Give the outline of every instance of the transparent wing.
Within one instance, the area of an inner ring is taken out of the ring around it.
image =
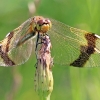
[[[29,33],[30,30],[31,32],[31,26],[32,18],[31,18],[27,20],[23,23],[17,28],[12,31],[9,33],[7,35],[3,41],[3,43],[2,43],[4,46],[7,45],[7,42],[10,41],[9,46],[8,52],[9,51],[15,47],[16,47],[16,45],[19,41],[21,38],[21,37],[26,36],[24,35]]]
[[[33,41],[32,40],[28,40],[28,41],[16,48],[14,48],[9,52],[8,53],[8,54],[10,58],[15,64],[15,65],[19,65],[25,63],[29,58],[32,52],[33,47],[34,45],[33,46]]]
[[[85,37],[85,34],[89,33],[89,32],[75,28],[68,26],[62,23],[55,20],[51,19],[52,24],[52,28],[51,29],[48,33],[48,34],[50,37],[52,44],[52,54],[54,58],[54,63],[63,64],[68,66],[77,59],[78,59],[81,51],[81,46],[83,46],[87,45],[87,41]],[[98,66],[100,65],[99,60],[100,62],[100,55],[97,53],[93,54],[92,54],[89,58],[84,65],[85,67],[89,67]],[[96,45],[98,44],[99,45],[98,47],[97,45],[99,51],[100,48],[100,40],[98,37],[98,40],[96,44]],[[86,57],[87,56],[89,55],[85,52]],[[85,56],[83,57],[85,60]]]
[[[29,58],[32,52],[32,48],[34,48],[33,45],[34,47],[33,42],[35,40],[30,39],[28,40],[24,43],[23,43],[19,46],[17,46],[17,44],[20,40],[21,38],[25,36],[25,34],[28,34],[30,30],[31,31],[30,27],[31,29],[31,24],[32,18],[29,19],[22,24],[17,28],[12,31],[7,35],[3,41],[2,40],[0,44],[2,47],[2,53],[3,51],[5,55],[6,54],[3,58],[3,54],[1,54],[0,61],[0,66],[14,66],[22,64],[26,62]],[[12,61],[14,64],[11,64]],[[35,37],[34,35],[33,38]]]

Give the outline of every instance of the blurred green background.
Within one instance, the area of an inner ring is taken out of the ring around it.
[[[19,25],[30,17],[36,15],[40,15],[48,17],[53,18],[69,25],[75,27],[82,29],[99,34],[100,34],[100,27],[99,29],[100,23],[100,1],[98,0],[35,0],[36,8],[36,12],[30,13],[29,11],[28,4],[33,2],[35,1],[29,0],[8,0],[10,1],[5,0],[1,0],[0,3],[0,40],[2,40],[8,32],[19,26]],[[100,100],[100,68],[82,68],[82,69],[70,67],[71,68],[64,66],[59,66],[55,64],[53,68],[54,84],[54,89],[51,96],[51,100]],[[34,78],[35,68],[34,66],[36,62],[34,53],[31,57],[25,64],[15,67],[7,67],[9,68],[0,67],[0,100],[39,100],[37,93],[35,93],[34,88]]]

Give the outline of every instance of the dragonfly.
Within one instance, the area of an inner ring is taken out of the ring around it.
[[[63,65],[77,67],[95,67],[100,66],[100,36],[91,32],[90,32],[72,27],[67,25],[63,23],[50,18],[45,18],[41,16],[35,16],[30,18],[23,23],[17,28],[8,33],[5,38],[1,41],[0,42],[0,66],[6,66],[4,67],[11,66],[15,66],[23,64],[29,59],[32,53],[34,47],[35,48],[35,52],[39,44],[39,38],[42,36],[49,36],[52,44],[52,48],[51,52],[53,56],[54,62],[55,63],[59,63],[57,64]],[[34,46],[34,41],[36,41],[36,45]],[[37,40],[34,39],[37,38]]]

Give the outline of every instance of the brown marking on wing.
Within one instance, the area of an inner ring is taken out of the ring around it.
[[[12,37],[13,39],[14,32],[10,32],[10,33],[7,37],[8,40],[7,41],[5,53],[6,52],[10,51],[9,50],[9,45],[11,41]]]
[[[92,53],[93,54],[95,52],[95,48],[94,50],[97,38],[93,33],[91,34],[92,33],[88,33],[84,35],[86,36],[85,37],[87,41],[87,46],[81,46],[80,49],[80,54],[78,58],[70,64],[71,66],[78,67],[83,67],[85,64],[89,59]]]
[[[5,65],[10,66],[12,66],[16,64],[9,58],[8,54],[3,52],[2,50],[2,46],[0,46],[0,55],[3,60]]]

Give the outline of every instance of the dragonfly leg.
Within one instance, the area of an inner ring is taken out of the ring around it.
[[[35,51],[36,59],[37,57],[37,52],[38,52],[37,48],[39,44],[42,44],[42,40],[41,42],[38,41],[42,39],[40,38],[42,38],[40,34],[38,33],[36,42]]]

